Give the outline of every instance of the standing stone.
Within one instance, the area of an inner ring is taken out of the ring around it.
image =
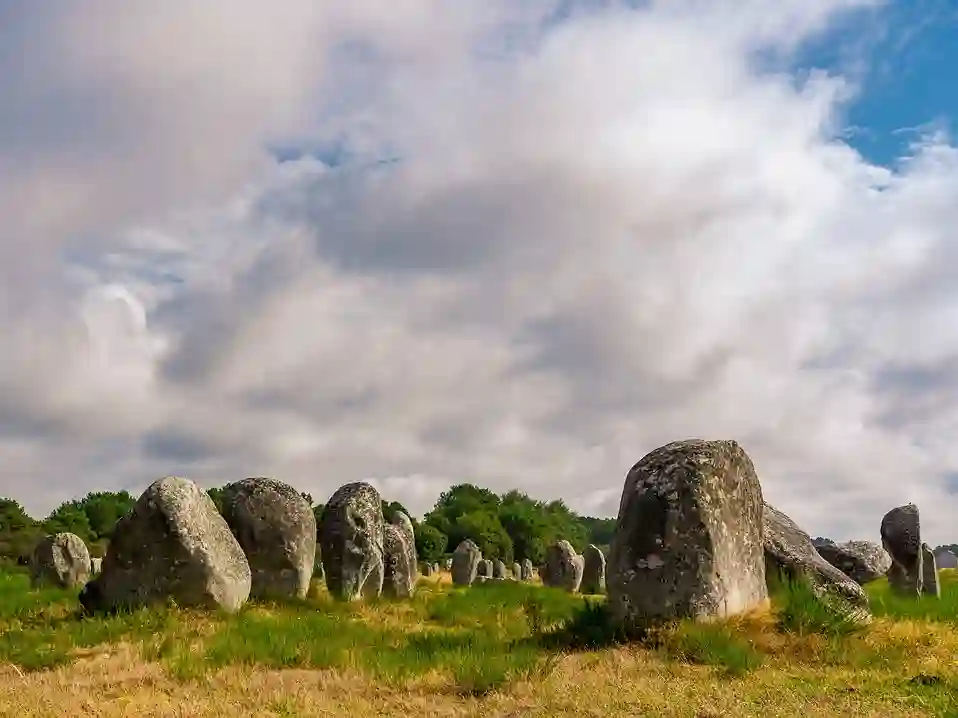
[[[444,571],[451,572],[453,567],[453,558],[446,558],[443,562]]]
[[[353,482],[340,487],[332,496],[324,509],[320,542],[328,589],[335,598],[347,601],[379,597],[382,592],[384,577],[384,523],[381,498],[377,490],[367,482]]]
[[[521,577],[523,581],[532,581],[534,577],[534,570],[533,565],[530,559],[527,558],[522,561],[521,566]]]
[[[890,510],[882,519],[880,531],[883,546],[892,558],[892,565],[887,574],[889,584],[893,591],[901,595],[916,596],[922,592],[922,582],[923,576],[919,513],[916,505],[909,504]]]
[[[938,570],[936,558],[932,550],[926,543],[922,543],[921,547],[922,555],[922,590],[923,594],[938,597],[942,594],[938,576]]]
[[[958,556],[950,550],[946,549],[940,549],[935,552],[936,564],[939,569],[953,569],[958,568]]]
[[[491,579],[493,575],[493,562],[489,559],[483,559],[479,561],[477,569],[477,578],[486,579]]]
[[[512,573],[513,579],[517,582],[522,581],[522,574],[521,565],[517,562],[513,564],[512,569]]]
[[[493,570],[492,577],[494,578],[503,580],[507,578],[507,569],[505,563],[501,560],[496,560],[493,565]]]
[[[433,576],[433,566],[428,563],[423,565],[421,572],[423,576],[427,578]]]
[[[437,561],[432,564],[432,570],[434,574],[439,574],[440,572],[440,567]]]
[[[602,551],[593,544],[589,544],[583,552],[584,567],[581,590],[585,594],[604,594],[606,589],[606,558]]]
[[[625,483],[609,557],[608,578],[609,606],[616,621],[627,630],[677,618],[721,617],[741,613],[768,602],[763,551],[763,504],[761,487],[752,462],[744,450],[734,441],[687,440],[670,443],[649,453],[629,471]]]
[[[396,511],[390,524],[386,524],[384,532],[384,571],[383,594],[396,598],[409,598],[414,594],[417,578],[417,566],[413,526],[408,516],[403,511]]]
[[[886,575],[892,563],[891,556],[880,546],[870,541],[850,541],[839,544],[829,541],[816,539],[813,544],[820,555],[829,563],[860,585],[868,583]]]
[[[454,552],[451,565],[453,583],[457,586],[471,586],[477,577],[479,564],[481,563],[481,553],[477,545],[472,541],[467,539],[460,543]]]
[[[91,559],[91,575],[93,576],[97,575],[101,572],[102,564],[102,557],[95,557]]]
[[[561,540],[548,548],[546,552],[546,563],[542,578],[545,585],[563,589],[573,593],[578,591],[582,582],[584,567],[584,561],[575,551],[571,544],[565,540]]]
[[[84,541],[73,533],[58,533],[42,538],[33,551],[31,562],[31,583],[33,587],[51,586],[70,588],[83,585],[88,580],[92,569],[90,556]]]
[[[286,483],[270,478],[258,477],[241,480],[224,486],[222,513],[233,534],[243,549],[249,563],[252,576],[250,596],[254,598],[271,599],[306,596],[314,569],[316,553],[316,522],[311,506],[301,494]]]
[[[101,574],[88,583],[80,594],[80,602],[88,612],[109,612],[161,603],[171,599],[180,607],[217,608],[231,612],[237,611],[247,600],[251,589],[251,570],[243,550],[207,493],[193,482],[185,478],[165,477],[152,483],[138,499],[130,513],[118,521],[102,564]]]
[[[787,580],[806,579],[820,601],[829,602],[841,607],[849,617],[866,622],[869,617],[869,606],[867,597],[860,585],[823,558],[813,545],[810,536],[805,532],[788,516],[767,503],[764,506],[764,547],[767,578],[772,582],[781,575]]]

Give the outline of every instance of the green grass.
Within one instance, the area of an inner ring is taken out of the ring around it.
[[[79,617],[76,591],[32,590],[25,572],[7,568],[0,572],[0,662],[12,663],[27,673],[70,663],[87,648],[133,643],[147,660],[158,660],[178,679],[190,682],[231,666],[277,669],[317,669],[362,674],[382,685],[403,687],[415,682],[447,686],[457,694],[481,696],[518,681],[541,683],[569,656],[595,656],[599,662],[611,647],[645,651],[668,665],[704,667],[726,680],[739,680],[787,661],[805,667],[832,666],[857,673],[863,690],[890,691],[901,700],[940,715],[958,716],[958,674],[953,667],[927,666],[923,654],[955,655],[942,641],[958,622],[958,574],[942,571],[943,598],[908,601],[890,594],[882,580],[866,587],[877,620],[873,626],[861,627],[833,607],[822,607],[803,583],[786,583],[775,589],[773,613],[704,623],[676,622],[630,642],[615,628],[603,598],[576,596],[535,585],[493,581],[465,590],[424,581],[414,600],[337,603],[320,591],[301,601],[250,603],[235,615],[161,607],[105,617]],[[795,685],[795,692],[814,689]]]

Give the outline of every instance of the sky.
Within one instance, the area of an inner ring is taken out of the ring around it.
[[[680,438],[736,439],[753,459],[765,497],[815,535],[876,541],[883,513],[908,501],[919,505],[924,539],[933,545],[958,541],[958,216],[958,154],[952,134],[958,95],[948,70],[958,59],[958,6],[951,0],[657,0],[276,0],[53,0],[0,2],[0,336],[0,490],[38,516],[91,490],[142,490],[158,477],[175,473],[211,487],[250,476],[275,476],[323,501],[343,483],[365,479],[421,516],[449,485],[465,481],[565,502],[584,515],[615,516],[626,472],[651,449]]]

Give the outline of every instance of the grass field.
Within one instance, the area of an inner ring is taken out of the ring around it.
[[[942,571],[943,599],[911,602],[891,597],[883,581],[868,587],[876,620],[866,628],[855,627],[834,614],[818,610],[800,587],[782,588],[769,611],[713,624],[673,625],[627,644],[610,631],[602,602],[532,585],[493,583],[462,590],[449,587],[447,576],[423,580],[414,601],[336,604],[318,589],[307,601],[278,604],[251,604],[234,616],[167,607],[108,618],[78,618],[76,592],[30,589],[26,573],[6,568],[0,574],[0,716],[327,716],[336,715],[523,716],[686,716],[690,718],[812,716],[949,716],[958,718],[958,574]]]

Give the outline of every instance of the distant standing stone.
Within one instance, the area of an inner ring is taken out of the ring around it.
[[[88,583],[80,594],[80,602],[88,612],[109,612],[161,603],[171,599],[183,607],[217,608],[231,612],[237,611],[247,600],[251,589],[251,570],[243,550],[205,490],[186,478],[166,477],[152,483],[138,499],[130,513],[118,520],[102,564],[101,574]]]
[[[382,592],[384,577],[384,534],[385,528],[380,493],[367,482],[353,482],[340,487],[326,504],[320,530],[321,538],[320,542],[328,589],[336,599],[348,601],[379,597]]]
[[[561,540],[546,549],[546,567],[542,577],[544,584],[574,593],[578,591],[582,582],[584,567],[584,562],[567,540]]]
[[[417,578],[417,565],[413,527],[409,518],[403,511],[396,511],[391,522],[384,527],[384,570],[383,593],[388,596],[398,598],[409,598],[414,594]]]
[[[494,561],[492,577],[498,579],[502,579],[504,580],[507,576],[507,571],[505,563],[501,560]]]
[[[93,557],[95,558],[91,558],[91,575],[96,575],[101,572],[102,562],[102,558],[98,557]]]
[[[453,558],[444,559],[443,564],[444,569],[451,572],[453,567]]]
[[[425,563],[422,568],[422,575],[427,578],[433,575],[433,568],[431,564]]]
[[[252,575],[251,598],[270,599],[306,596],[314,570],[316,554],[316,521],[311,507],[298,491],[284,482],[272,478],[259,477],[246,479],[226,485],[223,491],[223,516],[247,557]]]
[[[602,551],[593,544],[589,544],[583,552],[584,568],[581,590],[583,594],[604,594],[606,589],[606,558]]]
[[[915,503],[891,509],[882,519],[880,530],[883,547],[892,557],[892,565],[887,574],[888,580],[892,590],[901,595],[918,596],[922,591],[922,583],[923,577],[919,511]]]
[[[627,474],[615,530],[611,544],[607,578],[610,610],[619,624],[628,630],[679,618],[703,619],[737,614],[767,603],[763,541],[763,504],[761,487],[750,458],[735,441],[686,440],[670,443],[647,454]]]
[[[522,561],[521,566],[521,576],[523,581],[532,581],[534,576],[534,568],[532,563],[530,559],[527,558]]]
[[[472,541],[467,539],[460,543],[453,553],[451,568],[453,583],[457,586],[471,586],[478,576],[478,568],[481,562],[481,553],[477,545]]]
[[[805,532],[787,515],[766,503],[764,507],[764,547],[767,578],[771,580],[779,574],[790,580],[806,579],[821,602],[831,602],[842,607],[850,617],[865,622],[870,618],[868,599],[861,586],[822,557],[813,545],[810,536]]]
[[[33,587],[48,586],[55,586],[63,588],[71,588],[83,585],[88,580],[92,569],[90,556],[87,547],[81,538],[72,533],[58,533],[42,538],[34,549],[31,562],[31,583]]]
[[[512,575],[514,580],[518,582],[522,580],[522,574],[521,565],[517,562],[513,563],[512,570]]]
[[[479,561],[477,569],[477,578],[488,579],[493,578],[493,562],[489,559],[483,559]]]
[[[941,591],[938,574],[938,570],[936,558],[932,550],[926,543],[921,543],[922,559],[922,594],[940,597]]]
[[[850,541],[839,544],[830,541],[826,542],[817,540],[812,543],[818,552],[825,560],[857,583],[863,585],[886,575],[892,563],[891,557],[880,545],[867,541]]]
[[[432,570],[434,574],[439,574],[440,572],[440,567],[438,563],[434,562],[432,565]]]

